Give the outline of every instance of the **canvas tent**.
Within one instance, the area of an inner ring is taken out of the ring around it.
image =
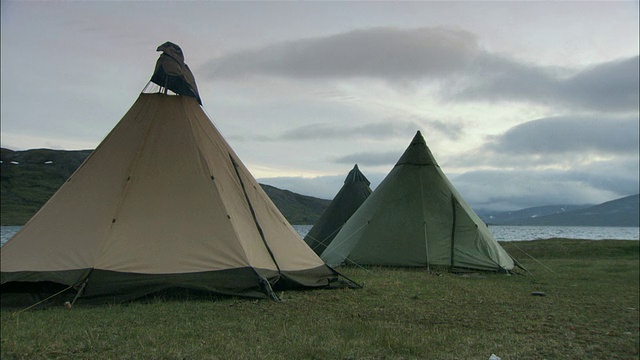
[[[421,267],[439,266],[455,269],[467,269],[497,271],[508,271],[514,268],[514,261],[495,240],[487,227],[462,198],[441,170],[426,144],[419,130],[411,143],[389,174],[346,223],[321,256],[326,263],[334,266],[346,264]]]
[[[325,264],[304,242],[274,205],[207,116],[195,97],[186,95],[169,95],[161,93],[142,93],[123,118],[68,180],[18,233],[0,249],[2,305],[29,302],[43,295],[64,291],[60,296],[87,303],[124,301],[171,288],[178,288],[224,294],[266,297],[281,289],[326,287],[339,282],[339,274]]]
[[[311,229],[304,239],[307,244],[319,255],[322,253],[335,237],[341,228],[372,192],[369,181],[360,171],[356,163],[353,169],[349,172],[342,187],[316,223]]]

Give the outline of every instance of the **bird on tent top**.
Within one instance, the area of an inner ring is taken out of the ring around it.
[[[184,61],[184,56],[181,48],[177,45],[171,42],[166,42],[159,46],[156,51],[163,51],[156,63],[156,67],[152,76],[151,81],[163,88],[165,93],[170,90],[179,95],[184,95],[196,98],[199,104],[203,105],[199,95],[194,76],[188,66]]]

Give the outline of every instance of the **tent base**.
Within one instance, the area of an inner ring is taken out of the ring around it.
[[[5,281],[1,287],[1,308],[24,308],[42,302],[38,307],[62,306],[66,302],[73,302],[77,299],[77,304],[84,305],[115,304],[141,299],[145,300],[167,297],[182,299],[225,296],[237,296],[255,298],[277,298],[275,291],[323,288],[359,287],[359,285],[347,279],[328,266],[321,266],[313,269],[298,271],[284,271],[280,274],[276,271],[249,267],[205,272],[177,274],[148,274],[126,273],[102,270],[73,270],[75,274],[86,274],[85,278],[78,278],[70,285],[45,279],[58,279],[69,278],[62,272],[47,272],[3,273],[3,279],[24,279],[27,281]]]

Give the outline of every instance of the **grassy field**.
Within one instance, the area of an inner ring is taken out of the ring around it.
[[[502,245],[529,269],[532,275],[513,276],[486,274],[427,273],[425,269],[345,268],[339,269],[351,278],[365,284],[363,289],[300,291],[281,293],[282,302],[222,297],[182,299],[157,298],[146,302],[88,308],[33,310],[19,313],[2,310],[2,359],[313,359],[489,359],[491,353],[505,359],[638,359],[639,327],[639,241],[539,240]],[[547,296],[533,296],[532,292],[544,292]]]

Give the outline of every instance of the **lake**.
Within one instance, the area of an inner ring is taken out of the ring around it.
[[[501,241],[520,241],[559,238],[595,240],[611,239],[622,240],[639,240],[640,228],[634,227],[580,227],[558,226],[490,226],[489,228],[496,240]],[[303,237],[310,231],[312,225],[293,225],[294,229]]]
[[[595,240],[611,239],[624,240],[639,240],[640,236],[640,228],[634,227],[581,227],[559,226],[490,226],[489,228],[497,241],[520,241],[544,239],[555,238],[561,238]],[[12,237],[22,226],[2,226],[0,229],[0,239],[2,245]],[[293,225],[294,229],[304,238],[313,225]]]

